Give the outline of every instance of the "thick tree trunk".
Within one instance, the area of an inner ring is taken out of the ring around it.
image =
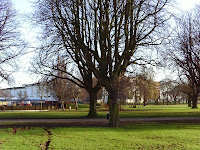
[[[109,120],[109,126],[112,127],[118,127],[119,125],[119,103],[117,97],[118,94],[116,93],[118,93],[117,90],[113,90],[118,88],[112,88],[111,92],[110,90],[109,93],[109,97],[108,95],[109,101],[109,117],[110,115]]]
[[[197,105],[197,103],[198,95],[194,95],[192,98],[192,107],[193,109],[198,108]]]
[[[87,116],[87,117],[92,118],[96,118],[98,116],[96,110],[97,95],[97,92],[91,92],[89,93],[90,97],[90,101],[89,99],[90,103],[90,107],[89,112]]]

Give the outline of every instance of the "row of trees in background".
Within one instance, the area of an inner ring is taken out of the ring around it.
[[[166,51],[165,52],[166,56],[168,56],[168,63],[174,67],[178,70],[179,78],[179,83],[184,86],[182,86],[182,90],[184,91],[183,87],[184,87],[189,90],[183,92],[188,95],[189,99],[192,100],[192,108],[197,108],[197,103],[200,92],[200,67],[199,63],[200,59],[200,31],[199,26],[200,22],[199,17],[200,19],[200,6],[196,6],[194,10],[194,11],[186,13],[180,17],[175,17],[176,23],[176,27],[175,32],[173,32],[172,38],[169,40],[170,44]]]
[[[142,70],[135,75],[134,76],[132,75],[122,77],[119,83],[119,98],[121,103],[124,104],[127,99],[129,99],[133,101],[133,105],[135,108],[137,104],[142,104],[142,102],[144,106],[151,100],[155,101],[159,99],[160,93],[160,86],[159,82],[154,81],[154,72],[152,68],[142,67]]]
[[[188,85],[182,84],[169,79],[165,79],[160,82],[160,100],[161,100],[163,104],[173,104],[188,103],[188,106],[191,106],[191,101],[189,93],[190,94],[191,94],[190,87],[189,89]]]
[[[166,9],[169,5],[171,0],[96,0],[92,1],[84,0],[72,0],[68,1],[58,0],[41,0],[35,3],[37,9],[34,15],[33,19],[43,30],[40,41],[40,45],[37,49],[37,55],[33,64],[34,72],[45,76],[46,80],[52,83],[51,87],[63,104],[65,97],[76,97],[79,93],[79,88],[83,88],[88,93],[90,100],[90,106],[89,117],[97,117],[96,104],[98,92],[104,87],[108,92],[108,99],[110,118],[109,122],[110,126],[119,126],[119,102],[134,95],[136,102],[143,98],[145,106],[148,100],[158,99],[159,88],[166,103],[173,99],[175,104],[178,99],[187,97],[193,108],[197,108],[197,102],[200,91],[200,68],[199,64],[200,56],[200,33],[199,29],[200,19],[199,6],[191,13],[186,14],[180,17],[174,17],[176,24],[172,32],[165,32],[167,28],[166,24],[172,15]],[[13,8],[10,0],[0,0],[0,64],[0,76],[2,79],[9,80],[9,75],[12,67],[7,67],[8,65],[12,66],[14,60],[20,56],[25,45],[20,38],[15,17],[16,14]],[[142,73],[138,73],[131,77],[126,75],[127,69],[131,64],[144,66],[153,62],[149,56],[154,55],[153,50],[161,45],[165,40],[164,56],[165,62],[177,70],[179,78],[176,82],[164,81],[160,83],[154,82],[152,76],[143,68]]]

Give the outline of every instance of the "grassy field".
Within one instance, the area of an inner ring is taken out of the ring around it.
[[[16,149],[20,150],[35,149],[35,150],[45,148],[45,147],[44,143],[46,142],[48,138],[43,128],[18,128],[20,129],[14,128],[1,128],[0,131],[0,149],[8,150],[12,150]]]
[[[200,109],[192,109],[188,107],[186,106],[188,105],[149,105],[147,106],[140,106],[137,108],[132,108],[128,106],[122,106],[122,111],[120,111],[120,117],[125,118],[130,118],[149,117],[186,117],[193,116],[195,117],[200,116]],[[18,118],[16,119],[25,118],[84,118],[87,116],[88,112],[88,108],[79,108],[78,110],[74,110],[74,109],[70,111],[69,110],[63,111],[58,111],[40,112],[36,112],[16,111],[10,111],[0,112],[0,119],[7,118]],[[100,118],[105,118],[108,111],[109,110],[102,109],[98,109],[98,114]]]
[[[138,125],[126,126],[118,128],[84,127],[86,128],[78,127],[53,128],[48,129],[38,128],[20,128],[16,129],[8,128],[0,128],[0,149],[4,150],[17,149],[21,150],[25,149],[36,150],[44,149],[48,146],[48,149],[69,150],[67,149],[74,150],[109,150],[118,149],[122,150],[126,149],[141,150],[152,150],[156,149],[161,150],[199,150],[200,146],[200,125],[178,124],[163,125],[153,124],[147,124],[143,125]]]
[[[154,149],[163,150],[200,150],[200,125],[190,124],[153,124],[144,124],[127,126],[123,126],[118,128],[98,127],[61,127],[49,128],[49,129],[41,127],[12,128],[0,128],[0,149],[6,150],[15,149],[24,150],[28,149],[33,150],[47,149],[69,150],[67,149],[76,150],[89,150],[98,149],[109,150],[118,149],[122,150],[126,149],[141,150],[150,150]],[[177,117],[200,116],[200,110],[188,108],[187,105],[170,105],[166,106],[160,105],[155,106],[149,105],[144,107],[132,108],[128,106],[123,106],[120,112],[120,117],[128,118],[137,117]],[[0,112],[0,118],[83,118],[87,116],[88,108],[80,108],[79,110],[75,110],[40,112],[26,112],[22,111],[14,112]],[[107,110],[98,110],[99,117],[106,117]]]
[[[200,118],[200,109],[192,109],[186,105],[150,105],[146,106],[140,106],[137,108],[132,108],[125,106],[125,111],[121,111],[120,113],[120,117],[125,118],[132,118],[149,117],[197,117],[199,116]]]

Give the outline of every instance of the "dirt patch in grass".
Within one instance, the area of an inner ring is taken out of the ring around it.
[[[12,128],[12,133],[15,134],[16,134],[16,133],[18,129],[16,128]]]
[[[50,128],[44,127],[43,129],[45,130],[48,136],[48,140],[45,142],[44,147],[45,145],[45,150],[48,150],[51,140],[52,133],[51,132],[49,129]]]

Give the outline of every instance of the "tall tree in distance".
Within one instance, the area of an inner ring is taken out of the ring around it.
[[[173,88],[173,81],[169,79],[165,79],[161,81],[160,82],[160,88],[161,96],[160,94],[162,101],[163,99],[163,106],[166,102],[167,106],[169,104],[169,100],[171,92],[170,92]]]
[[[193,91],[191,85],[190,85],[186,83],[182,83],[179,85],[182,91],[182,94],[183,92],[186,96],[187,94],[187,99],[188,107],[192,107],[192,97]]]
[[[89,74],[94,74],[101,84],[101,85],[105,87],[109,94],[109,112],[110,114],[109,125],[114,127],[119,126],[119,114],[118,87],[120,79],[126,71],[127,66],[128,66],[136,61],[133,56],[138,51],[143,51],[150,47],[148,46],[160,44],[162,31],[160,29],[164,26],[164,22],[169,18],[165,12],[165,7],[169,2],[171,0],[96,0],[92,1],[82,0],[72,0],[68,1],[56,0],[41,0],[38,9],[43,10],[39,15],[41,20],[47,31],[54,32],[48,27],[53,26],[56,32],[56,36],[59,37],[71,58],[79,67],[81,71],[86,70]]]
[[[186,14],[179,18],[176,18],[177,23],[177,27],[175,35],[172,41],[173,44],[171,48],[168,52],[169,59],[171,59],[175,66],[178,68],[182,78],[182,80],[186,81],[190,87],[192,91],[191,97],[192,101],[192,108],[197,108],[197,102],[200,91],[200,64],[199,66],[200,58],[200,32],[199,28],[200,20],[199,21],[200,14],[199,9],[200,11],[200,6],[198,6],[194,9],[196,10],[191,13],[184,13]]]
[[[158,99],[159,95],[159,90],[158,92],[159,86],[158,88],[158,83],[157,83],[153,80],[154,76],[154,71],[152,67],[150,67],[142,66],[140,73],[137,74],[136,77],[137,82],[135,83],[140,92],[139,92],[141,96],[142,96],[144,101],[143,102],[143,106],[147,106],[146,105],[148,102],[148,100]]]

